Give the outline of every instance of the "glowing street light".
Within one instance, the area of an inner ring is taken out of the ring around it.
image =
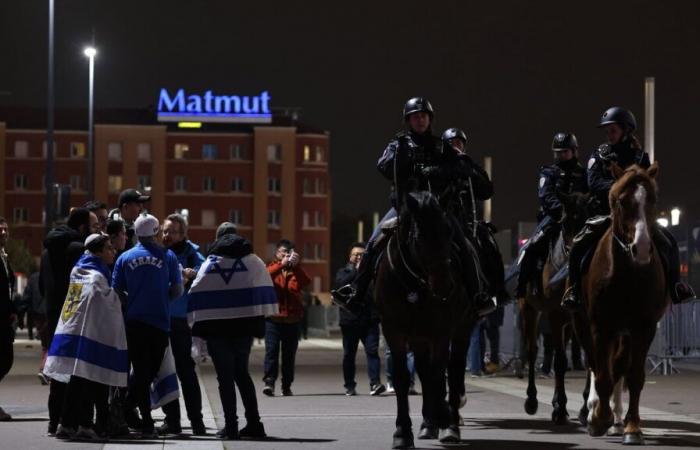
[[[89,58],[93,58],[96,56],[97,52],[96,48],[89,46],[84,49],[84,55]]]
[[[657,219],[657,223],[661,226],[665,228],[669,226],[669,220],[665,217],[661,217]]]
[[[89,60],[89,83],[88,128],[88,195],[90,200],[94,200],[94,132],[93,128],[94,108],[94,62],[97,51],[95,47],[89,46],[84,49],[83,53]]]
[[[680,225],[679,224],[681,212],[680,208],[675,207],[671,210],[671,225],[674,226]]]

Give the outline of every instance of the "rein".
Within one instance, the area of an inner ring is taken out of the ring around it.
[[[398,245],[398,251],[400,259],[401,267],[405,268],[408,273],[414,280],[418,282],[419,288],[425,288],[428,286],[428,282],[415,271],[408,262],[401,247],[402,247],[400,243]],[[412,289],[407,285],[399,274],[398,267],[392,256],[392,242],[394,241],[395,235],[389,239],[387,246],[387,255],[388,261],[393,273],[396,274],[397,278],[406,290],[411,291]]]

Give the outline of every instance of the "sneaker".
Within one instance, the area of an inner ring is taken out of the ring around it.
[[[408,395],[417,395],[419,394],[415,388],[413,384],[412,384],[409,386]]]
[[[293,396],[293,392],[292,392],[290,387],[283,387],[282,390],[282,395],[285,396]]]
[[[100,438],[93,428],[79,426],[77,431],[73,437],[74,440],[85,441],[96,441],[100,440]]]
[[[42,372],[38,372],[37,375],[41,385],[48,385],[49,383],[49,381],[45,374]]]
[[[268,384],[266,384],[262,391],[263,394],[267,396],[272,397],[275,395],[274,392],[274,385]]]
[[[57,430],[57,425],[55,424],[49,423],[48,426],[47,432],[47,436],[51,437],[55,437]]]
[[[142,439],[158,439],[158,434],[155,429],[153,425],[147,426],[149,425],[144,425],[144,426],[140,433],[139,437]]]
[[[386,393],[389,394],[395,394],[395,390],[392,384],[391,383],[387,383],[386,388]]]
[[[226,427],[216,432],[216,436],[217,438],[225,440],[240,440],[240,435],[237,429],[228,429]]]
[[[262,421],[256,423],[249,423],[244,427],[238,433],[241,438],[261,439],[267,437]]]
[[[481,378],[483,376],[481,372],[473,372],[475,373],[471,373],[470,376],[472,379]]]
[[[489,361],[486,365],[485,368],[484,372],[489,375],[494,374],[500,370],[500,364]]]
[[[0,409],[0,421],[8,421],[12,420],[12,419],[11,415],[4,411],[4,410],[1,406]]]
[[[130,409],[126,408],[124,412],[124,417],[125,421],[129,428],[137,430],[140,430],[144,425],[141,419],[135,409]]]
[[[371,385],[370,388],[370,395],[373,396],[378,396],[385,392],[386,388],[383,384],[379,383],[380,384]]]
[[[196,436],[203,436],[207,434],[206,429],[206,427],[203,421],[198,421],[194,422],[191,422],[192,435]]]
[[[59,424],[56,431],[55,437],[58,439],[66,440],[71,439],[75,436],[76,432],[77,431],[73,428],[69,427],[65,427],[61,424]]]
[[[178,424],[172,424],[165,421],[162,425],[156,429],[158,435],[167,435],[171,434],[174,435],[178,435],[182,433],[182,427]]]
[[[355,388],[347,388],[345,392],[345,395],[348,396],[354,396],[357,394]]]

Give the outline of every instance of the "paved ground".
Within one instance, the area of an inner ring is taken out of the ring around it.
[[[38,343],[24,340],[15,344],[17,355],[13,370],[0,385],[0,404],[16,418],[12,422],[0,423],[0,449],[45,449],[62,448],[115,450],[125,448],[172,449],[176,448],[213,449],[389,449],[394,426],[395,402],[393,396],[369,397],[364,366],[359,367],[357,397],[344,397],[342,386],[340,342],[317,339],[303,342],[298,355],[297,381],[293,384],[294,396],[269,398],[259,394],[260,410],[270,439],[262,442],[244,441],[221,442],[213,437],[191,438],[186,435],[180,438],[149,441],[126,440],[99,444],[65,443],[45,436],[47,421],[46,399],[48,388],[40,385],[35,375],[38,361]],[[548,420],[552,409],[548,404],[552,394],[552,380],[539,379],[540,407],[537,416],[527,416],[523,411],[525,383],[507,373],[496,377],[467,379],[469,400],[462,412],[466,422],[462,428],[462,444],[442,446],[435,441],[416,441],[420,448],[490,449],[611,449],[620,447],[619,438],[590,438],[578,424],[560,427],[553,427]],[[658,448],[690,449],[700,447],[700,404],[697,390],[700,380],[700,372],[684,369],[681,374],[670,377],[651,376],[643,394],[643,424],[649,446]],[[200,367],[201,381],[205,391],[204,402],[205,423],[212,431],[223,425],[215,375],[212,367],[206,364]],[[581,403],[580,393],[584,382],[582,374],[574,372],[568,379],[570,415],[575,418]],[[256,385],[261,388],[262,348],[257,344],[251,360]],[[415,432],[420,422],[420,397],[410,397]]]

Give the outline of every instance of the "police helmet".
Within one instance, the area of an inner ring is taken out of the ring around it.
[[[444,131],[441,138],[443,142],[447,142],[452,139],[456,138],[461,140],[466,146],[467,142],[466,134],[461,129],[455,128],[449,128]]]
[[[636,130],[637,126],[636,119],[632,112],[624,108],[615,106],[617,107],[612,107],[606,110],[601,117],[598,127],[602,127],[614,123],[619,124],[630,131]]]
[[[556,152],[560,151],[569,150],[575,150],[578,148],[578,144],[576,136],[572,133],[559,132],[554,135],[552,143],[552,150]]]
[[[432,120],[434,113],[433,107],[430,102],[426,99],[422,97],[415,97],[408,100],[405,104],[403,109],[403,113],[404,119],[407,119],[409,115],[418,112],[423,112],[427,113]]]

